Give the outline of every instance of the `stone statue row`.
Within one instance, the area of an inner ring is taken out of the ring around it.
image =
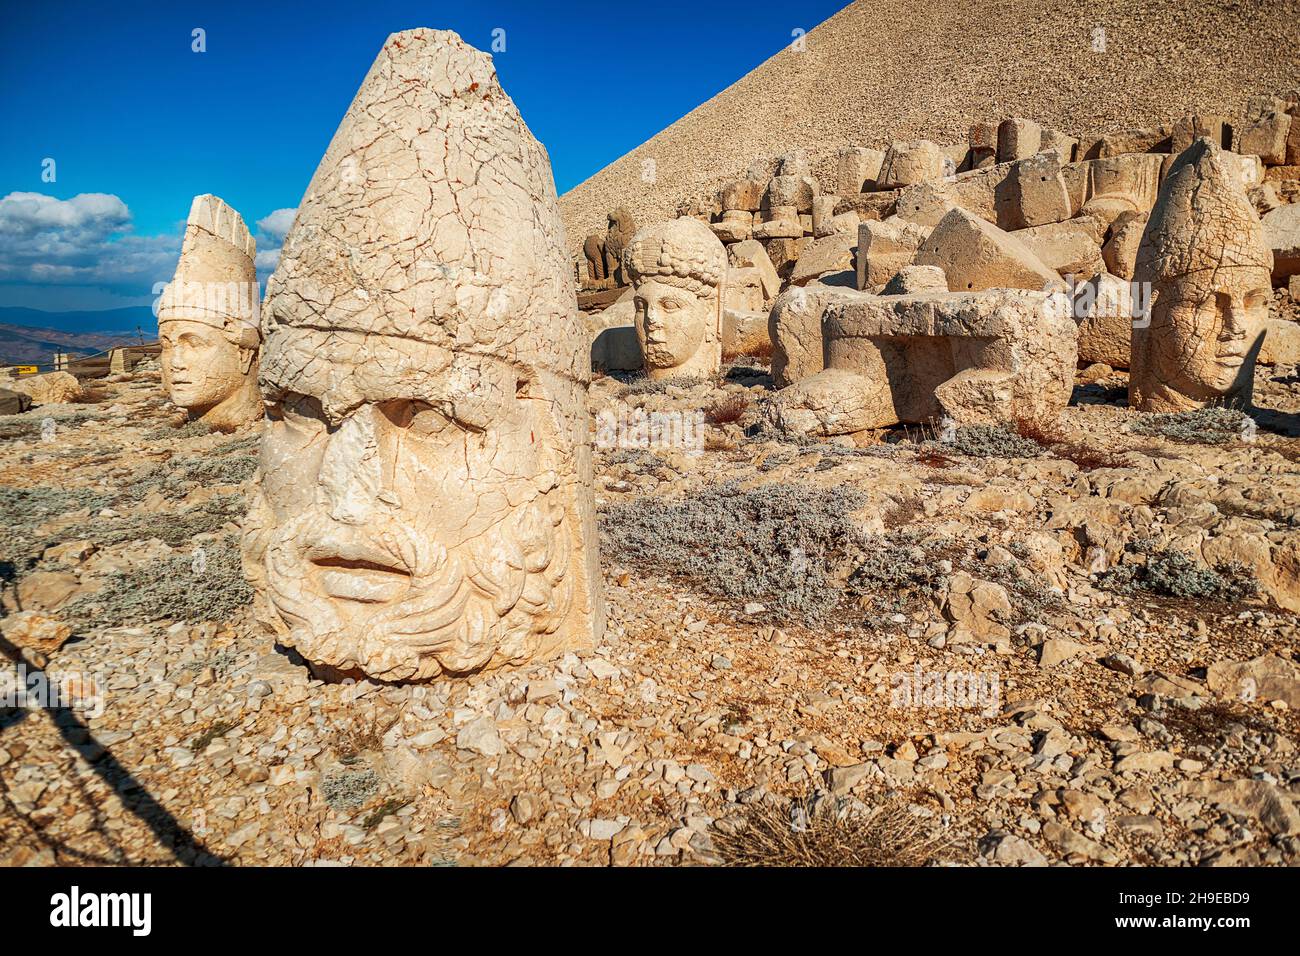
[[[164,382],[174,402],[222,429],[265,416],[258,478],[243,541],[245,572],[257,587],[260,619],[322,672],[387,681],[417,681],[520,662],[598,641],[605,625],[592,492],[589,431],[590,332],[576,311],[572,274],[549,161],[498,82],[491,59],[446,31],[413,30],[391,36],[363,82],[306,191],[262,304],[255,297],[207,295],[213,287],[256,287],[254,242],[240,216],[213,195],[194,199],[177,273],[159,303]],[[1154,286],[1150,327],[1134,330],[1132,403],[1145,410],[1182,408],[1224,399],[1250,400],[1252,324],[1268,311],[1269,264],[1257,217],[1207,141],[1197,141],[1168,175],[1145,236],[1137,268]],[[683,217],[622,236],[613,220],[607,242],[586,257],[634,290],[636,333],[650,378],[713,376],[719,369],[727,253],[708,225]]]

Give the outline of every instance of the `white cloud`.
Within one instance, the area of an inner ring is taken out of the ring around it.
[[[63,201],[40,193],[14,192],[0,198],[0,282],[60,285],[105,285],[126,289],[136,294],[156,281],[170,279],[180,250],[181,234],[141,236],[131,234],[131,216],[127,205],[116,195],[86,192]]]
[[[278,264],[284,239],[291,227],[297,212],[297,208],[279,208],[256,222],[258,233],[256,240],[257,249],[256,266],[260,279],[265,280]]]
[[[271,242],[267,244],[277,248],[282,245],[284,239],[292,224],[297,212],[296,208],[282,208],[274,211],[267,216],[257,221],[256,225],[261,232]]]
[[[0,300],[31,296],[33,288],[47,287],[49,301],[42,307],[57,309],[72,301],[75,287],[94,292],[106,301],[147,296],[152,301],[155,286],[173,279],[183,239],[184,225],[181,221],[173,232],[148,236],[134,234],[129,206],[115,194],[84,193],[65,200],[34,192],[13,192],[0,198]],[[281,246],[297,212],[294,208],[279,208],[258,221],[256,269],[262,282],[274,270],[280,258]]]

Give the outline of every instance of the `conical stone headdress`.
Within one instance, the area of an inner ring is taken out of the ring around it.
[[[544,391],[583,385],[590,377],[589,353],[578,317],[549,159],[500,85],[490,57],[468,46],[453,32],[419,29],[392,35],[370,69],[308,187],[269,287],[263,329],[268,342],[262,366],[263,387],[271,394],[306,376],[329,376],[326,411],[337,416],[363,401],[380,401],[389,381],[401,379],[402,397],[441,400],[457,368],[484,357],[514,365],[521,379],[542,379]]]
[[[241,347],[256,348],[259,340],[259,297],[256,283],[255,242],[239,213],[217,196],[203,193],[193,199],[175,276],[162,293],[158,305],[158,321],[185,320],[199,322],[222,330]]]
[[[1236,267],[1260,267],[1271,271],[1271,253],[1264,242],[1259,218],[1220,148],[1207,138],[1199,138],[1173,161],[1145,231],[1136,259],[1135,280],[1156,284],[1184,278],[1196,285],[1204,283],[1208,292],[1210,280],[1217,269]]]

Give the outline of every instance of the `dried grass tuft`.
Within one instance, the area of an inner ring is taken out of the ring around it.
[[[736,833],[717,835],[713,841],[717,853],[730,866],[777,867],[858,867],[923,866],[935,858],[948,842],[931,834],[930,822],[912,812],[904,801],[894,801],[865,812],[825,797],[819,800],[804,796],[786,804],[763,802],[750,806],[745,826]]]

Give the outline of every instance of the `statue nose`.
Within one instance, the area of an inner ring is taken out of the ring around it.
[[[331,518],[345,524],[356,525],[365,523],[373,512],[376,500],[383,492],[381,463],[378,444],[378,412],[373,407],[365,406],[349,417],[330,435],[321,463],[318,482],[324,505]]]
[[[1244,302],[1234,297],[1227,302],[1224,309],[1224,317],[1223,332],[1224,336],[1239,337],[1244,336],[1247,330],[1248,312]]]

